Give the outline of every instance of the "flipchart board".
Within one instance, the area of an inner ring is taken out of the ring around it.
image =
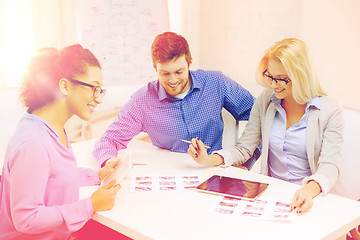
[[[107,86],[113,86],[143,84],[156,79],[156,73],[152,65],[151,54],[151,45],[156,35],[169,30],[169,20],[167,0],[75,0],[75,11],[80,43],[85,47],[90,49],[98,58],[102,66],[104,77],[104,83]]]

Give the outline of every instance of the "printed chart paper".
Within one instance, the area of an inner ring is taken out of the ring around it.
[[[148,192],[171,191],[182,191],[188,189],[192,189],[196,187],[200,184],[200,177],[197,175],[160,175],[162,176],[154,175],[147,175],[145,176],[135,176],[131,177],[130,186],[130,192]]]
[[[236,198],[230,197],[224,197],[219,199],[213,207],[209,211],[216,214],[229,215],[239,217],[244,217],[254,219],[264,220],[279,221],[288,221],[292,222],[297,214],[291,212],[291,203],[285,203],[273,200],[257,199]]]

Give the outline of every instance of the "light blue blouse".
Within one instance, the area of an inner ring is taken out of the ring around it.
[[[307,155],[306,146],[306,132],[309,107],[315,107],[320,109],[320,104],[319,97],[314,97],[311,101],[307,103],[305,113],[302,117],[299,122],[286,129],[286,113],[281,104],[281,100],[276,98],[274,94],[270,97],[277,111],[272,125],[269,143],[269,170],[270,176],[287,181],[302,185],[302,179],[312,174],[310,168]]]

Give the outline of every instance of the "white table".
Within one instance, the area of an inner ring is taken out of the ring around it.
[[[293,223],[262,221],[229,216],[212,214],[209,210],[216,200],[216,196],[189,190],[182,192],[145,192],[133,193],[129,191],[129,185],[130,177],[126,177],[121,183],[122,187],[117,195],[115,207],[109,211],[96,213],[93,218],[101,223],[134,239],[155,239],[159,240],[194,239],[223,239],[227,240],[244,239],[336,239],[344,235],[351,229],[360,224],[360,203],[352,200],[329,194],[324,197],[319,196],[314,199],[314,205],[310,211],[297,217]],[[262,194],[260,198],[272,199],[289,203],[294,193],[300,186],[234,167],[225,168],[200,166],[187,154],[176,153],[154,147],[149,143],[138,141],[132,141],[129,145],[129,149],[132,149],[134,162],[148,164],[141,166],[134,166],[131,172],[132,175],[189,175],[193,174],[202,176],[204,180],[214,174],[266,182],[270,184],[267,190]],[[87,166],[98,167],[91,155],[94,140],[73,145],[80,166]],[[95,188],[83,188],[81,197],[88,196],[93,192]]]

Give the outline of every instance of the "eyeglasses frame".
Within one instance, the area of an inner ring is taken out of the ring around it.
[[[291,82],[291,79],[289,78],[287,79],[275,78],[265,73],[269,72],[267,70],[267,69],[262,73],[263,77],[266,77],[271,79],[271,80],[276,82],[278,84],[280,83],[277,81],[284,82],[285,82],[285,86],[286,85],[290,82]]]
[[[106,93],[106,89],[102,89],[101,87],[92,85],[75,79],[68,79],[70,82],[81,85],[93,88],[93,97],[96,98],[100,96],[104,97],[105,93]],[[98,91],[99,93],[97,96],[96,92]],[[100,90],[99,92],[98,90],[99,88]]]

